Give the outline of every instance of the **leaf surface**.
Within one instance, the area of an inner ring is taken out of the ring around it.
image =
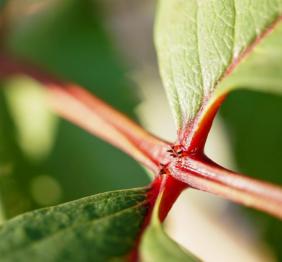
[[[155,39],[159,61],[161,74],[178,127],[182,127],[194,118],[207,98],[211,101],[232,88],[241,87],[246,87],[270,90],[281,90],[282,77],[281,48],[282,36],[281,32],[282,28],[280,24],[282,12],[282,0],[263,0],[259,1],[253,0],[236,0],[232,1],[218,0],[178,0],[172,1],[160,0],[156,24]],[[234,72],[233,76],[229,79],[229,74]]]
[[[140,188],[127,190],[108,192],[92,196],[57,206],[43,209],[27,213],[19,216],[5,223],[0,230],[0,247],[1,261],[110,261],[114,260],[117,261],[124,260],[133,247],[147,210],[147,203],[146,198],[147,192],[147,188]]]

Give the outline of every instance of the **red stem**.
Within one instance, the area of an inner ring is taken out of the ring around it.
[[[177,180],[173,177],[169,175],[162,175],[164,176],[159,176],[154,179],[150,186],[150,190],[148,192],[147,198],[149,202],[149,208],[141,229],[137,238],[134,249],[132,251],[129,256],[129,261],[136,262],[134,261],[139,261],[138,258],[139,254],[138,253],[138,248],[144,231],[150,222],[155,203],[159,194],[162,193],[162,196],[158,212],[159,214],[160,221],[164,221],[173,204],[184,189],[188,187],[185,183]]]
[[[218,110],[223,102],[226,96],[221,96],[207,109],[207,105],[210,97],[206,97],[203,103],[201,108],[197,114],[194,120],[190,122],[183,128],[179,130],[178,135],[179,140],[181,145],[183,145],[187,152],[191,155],[202,155],[206,141],[214,119]]]
[[[143,164],[156,174],[163,173],[168,174],[170,178],[166,180],[162,203],[160,209],[160,218],[164,219],[175,200],[185,186],[183,183],[195,188],[220,195],[226,198],[245,205],[254,207],[278,217],[282,219],[282,191],[281,187],[258,181],[229,171],[212,163],[203,156],[203,147],[214,117],[224,98],[219,99],[214,105],[204,112],[204,116],[199,115],[191,125],[190,133],[186,133],[189,143],[185,145],[183,154],[179,156],[170,156],[167,150],[172,144],[161,140],[151,135],[139,126],[88,92],[76,85],[65,83],[39,71],[33,67],[19,62],[4,55],[0,55],[0,77],[5,78],[15,75],[23,74],[31,77],[43,84],[47,89],[52,107],[58,114],[119,148]],[[159,191],[153,190],[154,194],[154,199]],[[163,178],[158,178],[155,183],[161,182]]]
[[[54,77],[42,72],[35,67],[19,61],[9,56],[0,53],[0,78],[8,78],[17,75],[26,75],[36,80],[45,86],[49,96],[49,101],[52,108],[56,113],[93,134],[101,138],[125,152],[155,173],[159,172],[159,163],[164,159],[166,151],[170,144],[150,134],[131,120],[114,109],[84,89],[76,85],[61,81]]]
[[[70,85],[64,87],[51,85],[49,87],[50,103],[55,112],[91,133],[99,137],[120,149],[148,168],[154,173],[158,173],[160,160],[163,159],[169,144],[157,138],[147,132],[128,118],[115,110],[111,107],[87,91],[78,86]]]
[[[212,162],[203,162],[202,159],[197,159],[189,157],[185,157],[176,161],[175,161],[170,164],[169,170],[172,176],[194,188],[216,194],[224,197],[225,198],[241,204],[259,209],[279,218],[282,219],[282,187],[247,177],[244,176],[223,168]]]

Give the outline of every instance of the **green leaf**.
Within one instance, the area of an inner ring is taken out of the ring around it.
[[[150,224],[143,235],[140,249],[142,261],[149,262],[153,262],[157,261],[168,262],[172,261],[179,262],[188,262],[201,261],[189,252],[180,246],[167,235],[164,230],[159,219],[159,215],[158,215],[160,203],[163,194],[160,194],[157,200],[153,211],[151,223]]]
[[[209,97],[211,102],[220,95],[235,87],[245,87],[269,89],[276,90],[281,87],[282,79],[281,46],[282,38],[280,21],[282,13],[282,0],[276,0],[236,0],[232,1],[216,0],[176,0],[172,1],[166,0],[160,0],[156,24],[155,38],[161,73],[171,106],[179,128],[194,118],[202,105],[205,99]],[[226,74],[235,69],[233,76],[229,80]],[[267,32],[276,24],[274,31],[268,36]],[[224,76],[225,80],[220,84]],[[214,92],[218,86],[218,92]]]
[[[34,211],[19,216],[5,223],[0,230],[0,247],[1,261],[86,261],[119,261],[124,260],[135,244],[135,240],[140,229],[147,209],[147,188],[141,188],[128,190],[108,192],[92,196],[57,206]]]
[[[282,90],[282,27],[281,23],[282,7],[282,0],[236,0],[232,1],[210,0],[177,0],[173,1],[165,0],[160,0],[156,28],[156,42],[161,72],[170,102],[180,128],[188,121],[194,118],[206,97],[210,95],[209,106],[221,95],[238,88],[281,94]],[[281,115],[281,98],[247,91],[235,91],[222,107],[223,116],[229,130],[236,158],[240,171],[254,177],[268,180],[274,183],[281,184],[281,132],[282,128]],[[274,249],[279,261],[282,257],[281,244],[281,222],[264,214],[256,214],[252,219],[252,223]]]
[[[48,155],[53,147],[57,124],[57,119],[53,112],[50,109],[46,100],[45,89],[37,83],[27,78],[15,78],[6,83],[5,93],[10,112],[13,117],[17,130],[18,135],[17,136],[18,143],[22,150],[31,160],[38,161],[45,159]]]

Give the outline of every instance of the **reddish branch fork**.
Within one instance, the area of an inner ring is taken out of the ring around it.
[[[208,110],[198,123],[199,115],[186,129],[181,132],[186,141],[180,139],[180,143],[172,144],[164,141],[150,134],[125,116],[115,110],[104,102],[77,85],[62,82],[25,63],[20,62],[6,55],[0,55],[0,77],[4,79],[17,75],[26,75],[40,82],[46,88],[51,106],[56,113],[120,149],[141,163],[154,173],[156,178],[152,185],[151,197],[153,202],[160,190],[164,191],[160,212],[160,218],[164,219],[170,208],[182,190],[187,186],[219,195],[235,202],[256,208],[282,219],[282,187],[274,185],[234,173],[219,166],[204,156],[203,151],[204,145],[214,117],[223,99],[219,99],[209,111]]]

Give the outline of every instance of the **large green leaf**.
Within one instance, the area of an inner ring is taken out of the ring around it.
[[[281,23],[282,7],[282,0],[236,0],[232,1],[210,0],[177,0],[173,1],[165,0],[159,0],[159,10],[156,27],[156,42],[162,77],[179,127],[195,117],[205,98],[211,94],[210,104],[219,96],[234,89],[241,88],[278,93],[282,93],[282,27]],[[234,146],[236,158],[240,171],[254,177],[264,179],[281,184],[281,129],[281,99],[270,95],[264,96],[258,93],[237,91],[226,102],[223,107],[222,114],[230,132],[231,140]],[[282,259],[281,244],[281,223],[268,215],[256,213],[252,218],[253,223],[261,234],[274,249],[278,259]],[[254,213],[257,211],[248,211]]]
[[[210,96],[218,86],[218,92],[212,96],[211,102],[217,96],[231,88],[242,87],[265,89],[281,89],[282,77],[281,48],[282,36],[280,23],[282,12],[282,0],[276,0],[236,0],[232,1],[218,0],[160,0],[156,25],[156,32],[155,37],[161,73],[171,106],[179,127],[195,117],[205,99]],[[227,74],[235,68],[234,74],[229,80]],[[268,36],[267,32],[276,24],[274,31]],[[224,76],[224,81],[220,83]]]
[[[147,262],[153,262],[157,261],[168,262],[172,261],[179,262],[194,262],[201,261],[192,254],[183,248],[170,238],[165,232],[161,223],[159,219],[159,215],[158,215],[160,203],[163,194],[160,194],[155,205],[152,216],[152,220],[143,235],[140,250],[142,261]]]
[[[147,208],[148,203],[146,200],[147,188],[141,188],[127,190],[110,192],[88,197],[54,207],[42,209],[21,215],[5,223],[0,230],[0,247],[1,261],[91,261],[121,261],[125,260],[134,245],[136,237],[141,227]]]

